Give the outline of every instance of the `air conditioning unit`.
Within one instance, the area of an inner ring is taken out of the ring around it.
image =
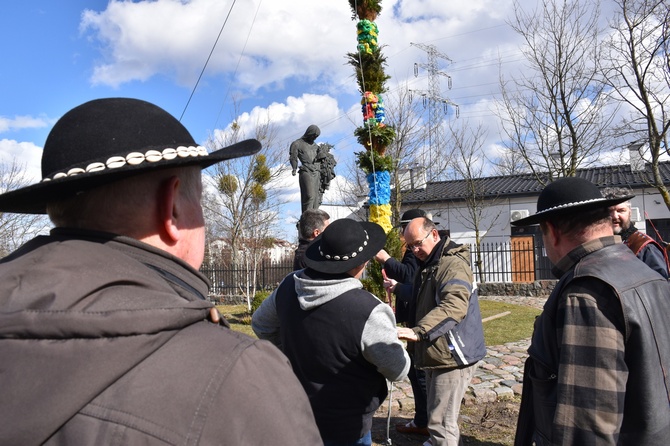
[[[638,222],[642,221],[640,211],[641,210],[637,207],[631,207],[631,221],[634,222]]]
[[[529,216],[529,211],[527,210],[512,210],[510,216],[510,220],[513,222]]]

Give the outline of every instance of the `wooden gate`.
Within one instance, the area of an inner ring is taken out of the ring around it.
[[[511,237],[511,249],[512,279],[513,282],[533,282],[535,278],[534,245],[534,238],[531,234],[527,236],[515,236]]]

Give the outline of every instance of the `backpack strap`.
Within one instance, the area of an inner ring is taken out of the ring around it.
[[[652,239],[639,231],[634,231],[628,238],[625,243],[633,252],[637,256],[642,249],[647,245],[653,241]]]
[[[644,247],[651,243],[657,246],[662,252],[666,262],[666,266],[667,264],[670,269],[670,263],[666,249],[662,246],[650,236],[639,231],[634,231],[628,238],[625,243],[633,252],[637,256]]]

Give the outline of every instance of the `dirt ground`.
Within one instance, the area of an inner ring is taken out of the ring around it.
[[[513,443],[520,403],[520,396],[512,399],[502,399],[492,403],[478,404],[470,403],[462,405],[459,420],[459,424],[464,445],[473,446],[489,446],[512,445]],[[392,412],[389,432],[391,442],[387,442],[387,421],[388,411],[380,409],[374,417],[372,431],[373,445],[420,446],[428,437],[417,435],[400,434],[395,429],[396,423],[409,421],[414,413]]]

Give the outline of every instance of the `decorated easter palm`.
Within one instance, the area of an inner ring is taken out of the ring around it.
[[[349,0],[354,20],[358,20],[357,29],[357,52],[348,54],[349,64],[354,67],[361,97],[361,107],[364,123],[353,132],[366,151],[356,153],[358,167],[365,172],[370,191],[368,199],[370,212],[370,221],[377,223],[388,233],[392,228],[390,199],[391,195],[390,184],[393,160],[385,154],[387,146],[396,138],[395,129],[385,123],[385,115],[383,95],[386,91],[385,83],[390,77],[383,72],[386,60],[378,43],[379,30],[375,21],[381,10],[381,0]]]

